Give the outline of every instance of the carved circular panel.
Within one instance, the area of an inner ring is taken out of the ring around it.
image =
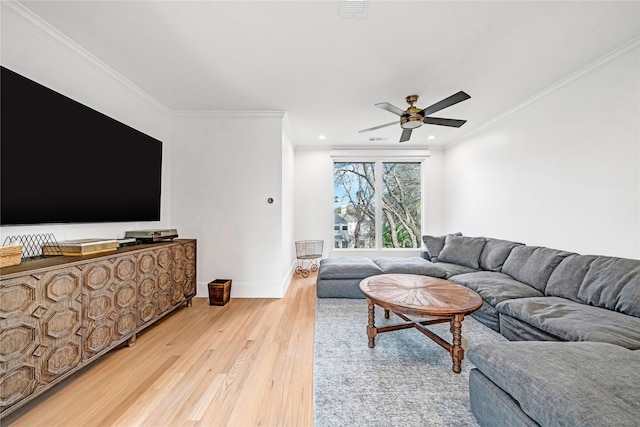
[[[168,310],[171,306],[171,301],[169,295],[164,294],[159,296],[158,303],[158,308],[160,312],[164,312]]]
[[[173,292],[172,299],[173,304],[180,302],[184,297],[184,295],[182,287],[178,286],[176,286]]]
[[[127,258],[122,260],[118,262],[115,269],[117,277],[121,279],[131,279],[135,274],[135,265],[132,258]]]
[[[185,266],[185,274],[190,277],[194,275],[195,271],[195,266],[191,263],[187,263]]]
[[[65,273],[58,275],[54,275],[50,281],[46,285],[46,292],[48,298],[54,301],[59,301],[72,298],[76,292],[79,292],[79,278],[71,273]]]
[[[163,268],[168,268],[171,264],[171,256],[169,251],[167,250],[163,250],[158,253],[157,261],[159,266]]]
[[[146,303],[140,310],[139,312],[141,324],[149,321],[153,318],[155,314],[155,309],[152,303]]]
[[[173,248],[173,259],[177,262],[182,262],[185,258],[185,251],[183,247],[184,246],[177,246]]]
[[[134,331],[136,327],[135,317],[133,313],[126,313],[119,318],[116,323],[116,329],[119,336],[123,336]]]
[[[21,283],[11,286],[5,286],[3,282],[3,286],[0,290],[0,312],[4,315],[8,316],[23,311],[28,305],[34,301],[34,289],[26,284],[25,283]]]
[[[47,372],[58,375],[72,368],[77,365],[80,359],[80,353],[78,345],[71,342],[67,342],[54,350],[46,360],[46,366]]]
[[[146,297],[150,297],[155,289],[156,286],[154,278],[150,277],[145,277],[139,284],[139,291],[142,296]]]
[[[154,267],[155,267],[155,259],[151,253],[144,253],[140,258],[138,262],[138,267],[141,272],[145,274],[151,273],[152,272]]]
[[[3,374],[0,378],[0,399],[3,405],[9,406],[14,402],[32,393],[36,385],[35,371],[34,367],[22,365],[17,367],[14,369]]]
[[[181,268],[174,268],[172,273],[174,282],[182,283],[185,277],[185,274],[183,269]]]
[[[108,282],[111,277],[110,269],[103,265],[92,265],[88,270],[86,274],[86,282],[88,286],[94,289],[99,289],[105,286]]]
[[[191,282],[186,283],[184,287],[184,291],[185,295],[191,295],[195,294],[195,286],[194,282],[190,281]]]
[[[45,326],[47,335],[57,339],[70,334],[79,328],[79,321],[80,317],[78,311],[72,308],[66,309],[68,310],[54,313],[52,317],[47,321]]]
[[[93,320],[99,319],[103,317],[107,314],[111,307],[111,303],[110,299],[105,296],[99,296],[92,299],[89,304],[86,311],[87,317]]]
[[[6,362],[20,356],[35,340],[35,328],[25,325],[19,325],[9,329],[2,330],[0,334],[0,341],[3,345],[0,345],[0,362]]]
[[[166,272],[164,272],[159,276],[158,281],[158,287],[163,290],[167,290],[170,287],[171,283],[171,279],[170,275]]]
[[[194,244],[186,244],[188,245],[184,245],[185,251],[185,255],[187,259],[192,260],[195,256],[196,253],[195,246]]]
[[[111,331],[109,327],[105,325],[101,325],[93,330],[88,337],[86,343],[87,349],[93,352],[98,352],[104,348],[110,343]]]
[[[131,286],[127,286],[122,288],[117,292],[116,297],[116,303],[118,306],[123,308],[132,305],[135,301],[135,289]]]

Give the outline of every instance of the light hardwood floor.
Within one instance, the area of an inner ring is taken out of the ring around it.
[[[116,349],[0,422],[2,426],[220,426],[313,426],[312,380],[316,274],[311,274],[307,279],[295,274],[284,299],[233,299],[224,307],[208,306],[208,298],[194,298],[192,307],[183,307],[141,333],[134,347]]]

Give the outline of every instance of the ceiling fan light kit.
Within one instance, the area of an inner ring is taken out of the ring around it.
[[[409,140],[411,135],[412,130],[422,126],[422,124],[428,124],[452,127],[461,127],[467,120],[429,117],[429,115],[470,98],[467,93],[461,91],[421,110],[413,105],[418,101],[418,95],[409,95],[405,99],[409,106],[405,111],[386,102],[375,104],[378,107],[400,116],[400,126],[403,130],[400,140],[401,143]],[[393,122],[386,124],[377,126],[359,131],[360,132],[367,132],[396,124],[399,122]]]

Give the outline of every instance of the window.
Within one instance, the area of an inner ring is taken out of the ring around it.
[[[422,187],[421,161],[386,161],[378,160],[364,162],[334,161],[334,248],[417,248],[421,246]]]

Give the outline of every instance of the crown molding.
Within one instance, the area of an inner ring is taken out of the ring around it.
[[[275,117],[282,118],[286,116],[286,112],[277,110],[269,111],[227,111],[205,110],[180,110],[176,111],[171,111],[170,114],[176,117]]]
[[[555,92],[576,80],[577,80],[603,65],[608,63],[629,51],[640,46],[640,37],[635,37],[626,43],[574,72],[532,96],[519,103],[475,129],[452,140],[445,146],[448,148],[492,125],[502,120],[520,110]]]
[[[82,47],[24,6],[15,0],[2,0],[0,3],[0,11],[3,13],[8,13],[15,17],[35,30],[40,34],[60,44],[92,65],[99,70],[115,80],[166,114],[170,113],[169,109],[155,98],[143,90],[114,69]]]

